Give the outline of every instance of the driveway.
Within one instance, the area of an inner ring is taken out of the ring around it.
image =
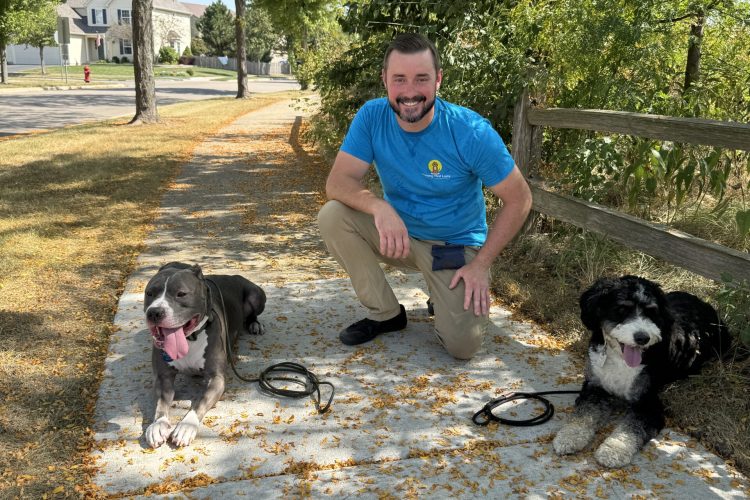
[[[124,116],[132,116],[135,112],[135,93],[134,84],[131,80],[116,88],[97,88],[69,90],[30,90],[18,93],[0,93],[0,137],[58,128],[63,126]],[[219,81],[196,78],[189,80],[157,80],[157,106],[161,106],[186,101],[235,96],[237,89],[236,81]],[[299,89],[298,83],[293,80],[265,78],[267,79],[250,79],[248,83],[250,91],[260,93]]]
[[[17,74],[22,72],[28,70],[36,69],[40,67],[40,65],[20,65],[8,64],[7,68],[9,74]]]

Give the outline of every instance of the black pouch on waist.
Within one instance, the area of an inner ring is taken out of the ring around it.
[[[464,245],[457,245],[447,244],[445,245],[433,245],[431,251],[432,256],[433,258],[432,269],[434,271],[446,269],[457,269],[465,265],[464,249]]]

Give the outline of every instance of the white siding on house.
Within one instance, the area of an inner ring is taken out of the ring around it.
[[[112,22],[112,11],[109,5],[110,2],[103,0],[93,0],[86,7],[86,16],[88,16],[88,26],[109,26]]]
[[[126,56],[131,63],[133,58],[132,51],[132,2],[129,0],[112,0],[107,3],[112,16],[110,27],[106,35],[106,49],[107,57],[111,59],[114,55],[120,58]],[[124,11],[127,15],[122,15]],[[129,46],[131,50],[125,48]]]
[[[69,45],[69,65],[80,65],[89,62],[89,54],[87,54],[83,37],[71,37],[71,42]]]
[[[159,49],[163,46],[173,46],[181,55],[184,50],[191,42],[191,35],[190,14],[178,2],[168,1],[154,2],[154,9],[152,14],[153,42],[155,55],[158,55]],[[123,17],[118,15],[118,11],[130,11],[132,20],[132,0],[112,0],[107,3],[109,12],[112,16],[111,27],[108,33],[108,42],[107,51],[108,57],[115,55],[119,57],[126,56],[132,61],[132,54],[120,49],[129,42],[132,46],[132,32],[126,23],[117,23]],[[173,8],[180,10],[185,10],[185,12],[177,12],[169,9]]]
[[[186,47],[190,45],[191,41],[191,24],[189,15],[174,13],[155,9],[153,17],[154,47],[155,52],[157,55],[161,47],[167,46],[171,46],[178,52],[178,56],[181,56]]]

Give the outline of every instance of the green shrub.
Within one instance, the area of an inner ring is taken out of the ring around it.
[[[130,62],[128,57],[126,56],[122,56],[120,59],[120,63],[123,64],[129,63]]]
[[[750,346],[750,284],[746,282],[740,282],[732,280],[731,276],[723,276],[724,282],[722,287],[717,296],[718,307],[720,315],[729,328],[740,340],[746,346]]]
[[[188,75],[192,77],[194,74],[195,73],[193,68],[188,68],[186,71]]]
[[[185,56],[193,56],[191,48],[189,45],[185,47],[185,48],[182,55]]]
[[[119,64],[120,62],[120,60],[118,56],[112,56],[111,61],[112,63]]]
[[[160,48],[158,59],[160,63],[167,64],[173,64],[177,63],[179,57],[176,51],[171,47],[165,46]]]
[[[205,42],[200,38],[194,38],[192,41],[191,53],[194,55],[206,55],[209,51],[207,46]]]

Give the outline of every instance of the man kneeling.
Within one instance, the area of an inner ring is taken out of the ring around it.
[[[475,112],[435,97],[443,78],[435,45],[419,34],[401,34],[392,41],[386,52],[381,76],[388,96],[369,101],[357,112],[331,170],[326,187],[329,202],[319,212],[319,226],[328,250],[348,273],[360,302],[369,309],[369,317],[353,324],[340,333],[341,342],[354,346],[371,340],[381,334],[406,328],[406,314],[387,282],[378,262],[421,271],[426,279],[438,338],[450,354],[459,359],[470,359],[480,348],[487,326],[490,302],[489,284],[491,264],[524,223],[531,206],[530,188],[511,158],[504,143],[488,121]],[[488,231],[482,183],[503,202],[503,208]],[[384,200],[363,187],[362,180],[373,162],[384,190]]]

